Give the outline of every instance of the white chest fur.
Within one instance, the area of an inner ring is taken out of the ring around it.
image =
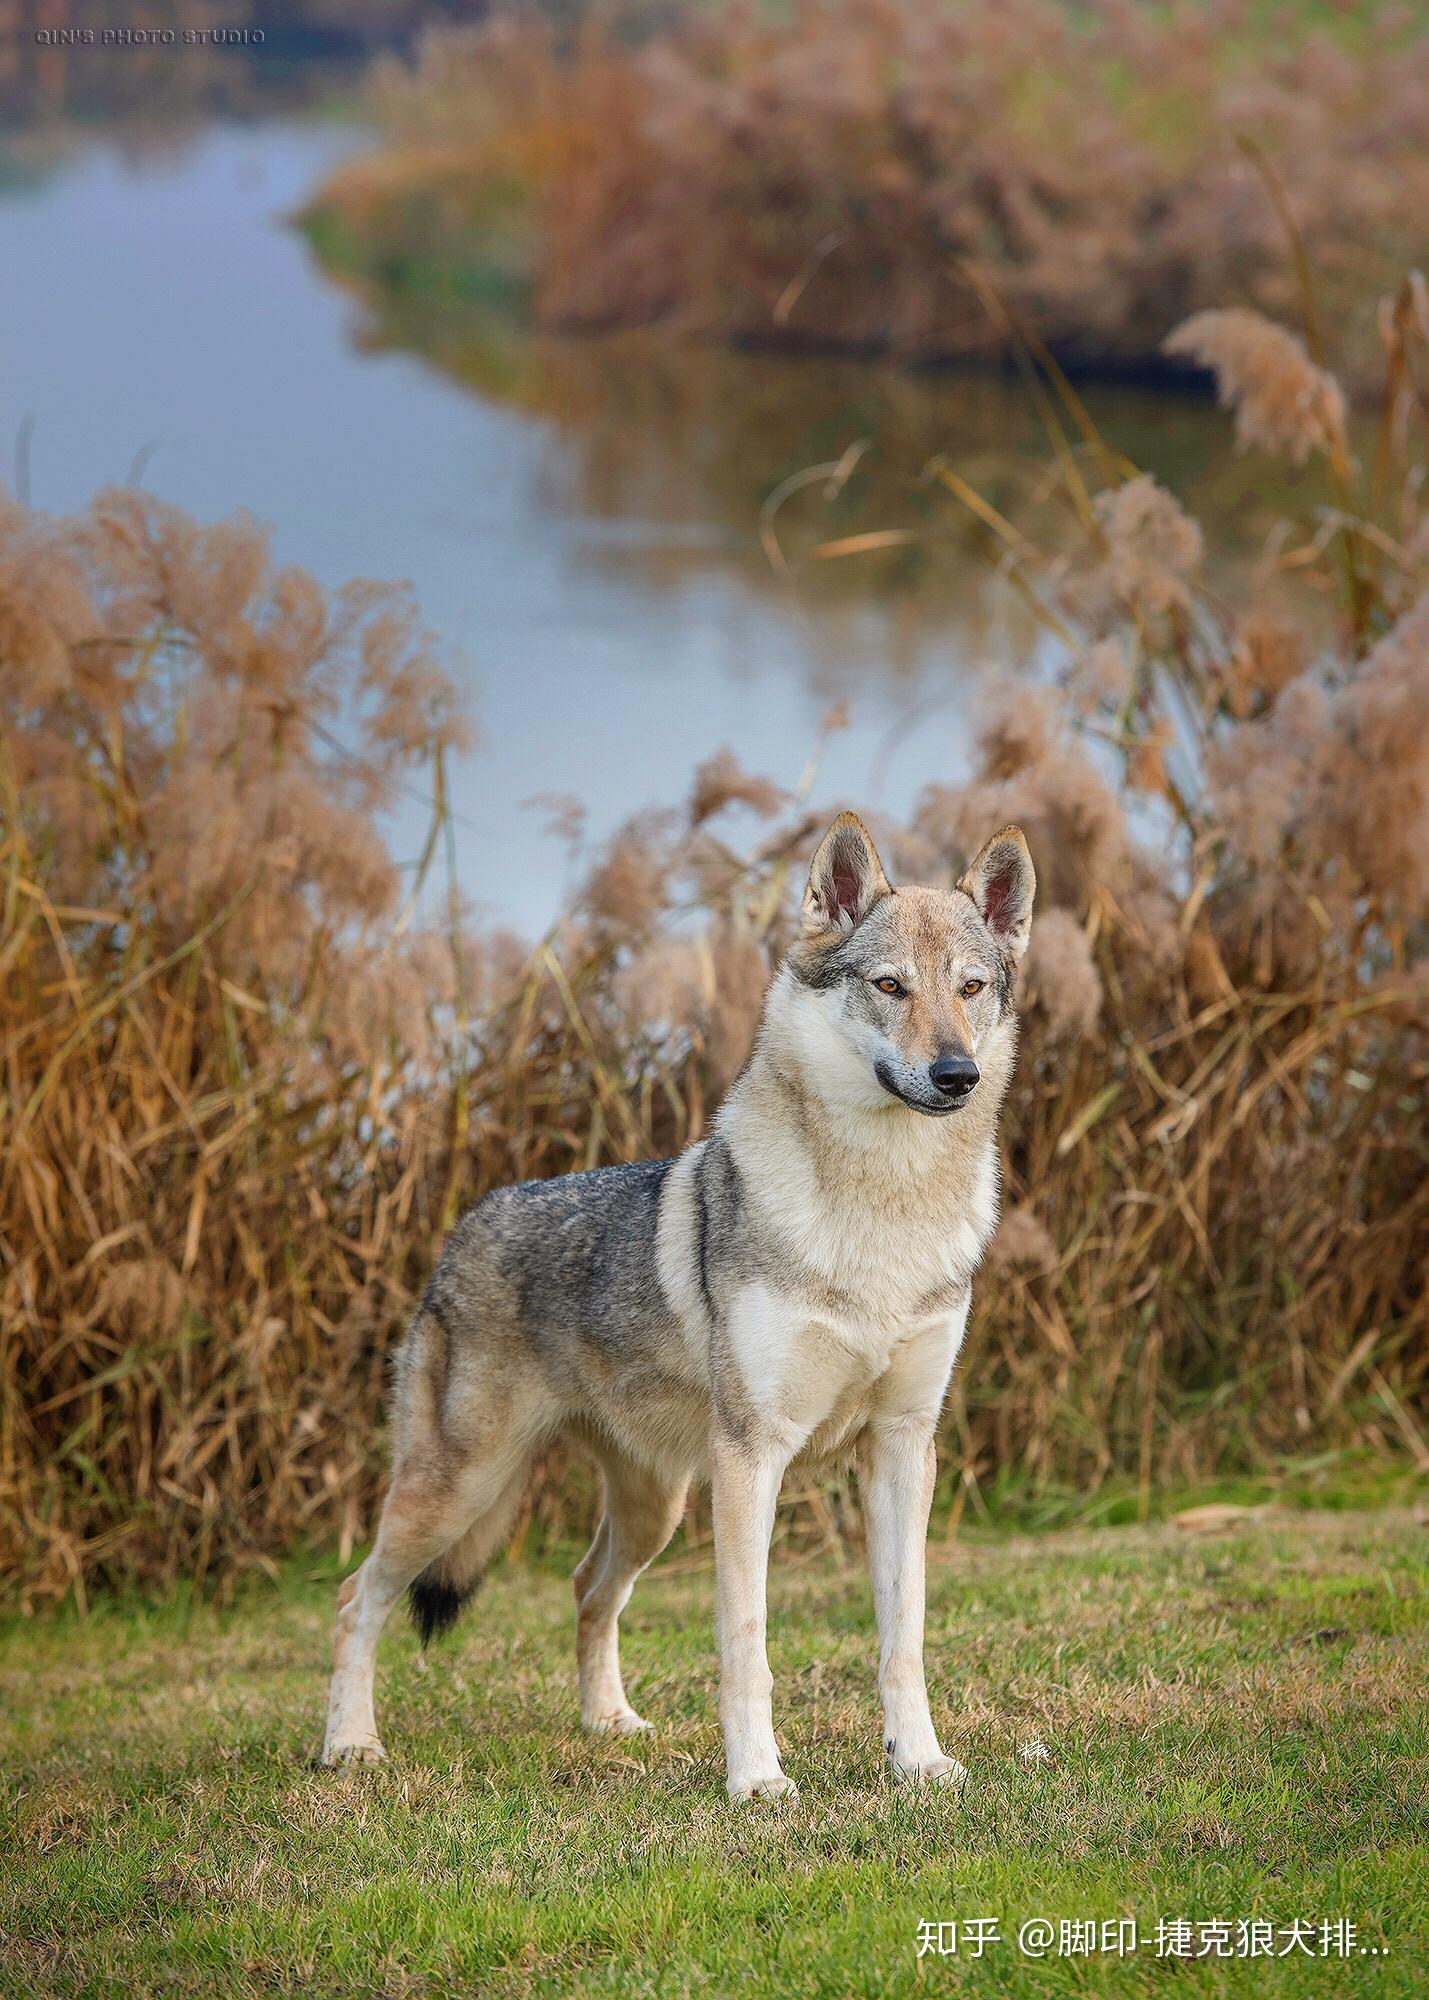
[[[720,1119],[720,1134],[734,1158],[758,1240],[768,1247],[730,1308],[729,1345],[751,1404],[790,1450],[835,1451],[881,1408],[935,1416],[962,1338],[973,1274],[996,1219],[999,1162],[992,1135],[968,1145],[940,1124],[904,1111],[843,1121],[842,1144],[821,1145],[819,1129],[769,1117],[758,1101],[735,1100]]]
[[[999,1170],[993,1135],[961,1146],[943,1124],[902,1111],[847,1123],[839,1146],[822,1148],[797,1128],[733,1106],[720,1128],[739,1169],[745,1197],[761,1228],[782,1254],[770,1275],[776,1290],[798,1294],[852,1340],[894,1341],[931,1317],[943,1316],[970,1283],[996,1222]]]

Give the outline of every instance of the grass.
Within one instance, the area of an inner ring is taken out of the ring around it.
[[[296,1574],[226,1612],[105,1603],[86,1620],[12,1621],[0,1631],[0,1757],[7,1775],[0,1852],[0,1992],[77,1994],[449,1993],[835,1996],[896,1993],[1407,1994],[1424,1990],[1429,1572],[1421,1524],[1404,1508],[1367,1513],[1269,1511],[1230,1534],[1190,1536],[1168,1525],[934,1543],[928,1644],[936,1715],[974,1777],[966,1796],[891,1789],[880,1760],[872,1623],[861,1568],[837,1555],[775,1567],[771,1637],[779,1728],[804,1797],[794,1809],[734,1808],[725,1801],[718,1755],[709,1574],[687,1549],[645,1579],[626,1617],[627,1678],[658,1733],[636,1745],[592,1743],[575,1731],[569,1595],[564,1575],[504,1566],[448,1648],[424,1661],[405,1628],[385,1644],[379,1698],[392,1764],[372,1773],[316,1770],[333,1574]],[[1352,1956],[1169,1960],[1154,1948],[1158,1919],[1349,1919],[1359,1927]],[[1126,1959],[1022,1955],[1016,1929],[1037,1916],[1137,1920],[1144,1942]],[[1004,1940],[980,1958],[916,1956],[919,1920],[998,1917]]]

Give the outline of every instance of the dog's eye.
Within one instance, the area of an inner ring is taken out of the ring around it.
[[[903,995],[905,990],[900,981],[892,976],[884,976],[875,981],[877,988],[884,993],[894,997]]]
[[[962,984],[961,992],[963,997],[968,998],[974,997],[983,990],[986,982],[979,978],[970,978]]]

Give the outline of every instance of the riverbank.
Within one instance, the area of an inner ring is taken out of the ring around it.
[[[485,29],[429,37],[415,65],[382,64],[371,98],[385,141],[338,172],[306,211],[308,232],[329,267],[386,295],[455,300],[551,330],[602,332],[638,326],[739,346],[947,360],[1007,353],[1006,314],[1074,371],[1170,376],[1163,338],[1191,311],[1237,301],[1283,317],[1305,309],[1294,272],[1297,244],[1312,267],[1329,362],[1358,386],[1374,368],[1376,296],[1426,253],[1422,217],[1429,209],[1429,42],[1422,8],[1277,9],[1273,20],[1230,0],[1192,11],[994,0],[944,10],[905,0],[853,0],[835,9],[803,7],[779,22],[745,10],[681,13],[646,35],[564,37],[550,25],[501,19]]]

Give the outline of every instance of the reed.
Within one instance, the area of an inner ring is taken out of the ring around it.
[[[275,568],[252,522],[203,529],[146,496],[111,492],[75,521],[0,504],[0,1565],[7,1597],[36,1606],[125,1578],[212,1589],[308,1540],[349,1549],[369,1531],[381,1476],[383,1368],[452,1215],[493,1184],[670,1151],[702,1132],[745,1053],[815,830],[829,808],[712,756],[680,805],[633,819],[591,862],[564,918],[535,948],[473,926],[452,877],[437,895],[450,760],[467,728],[436,653],[402,596],[361,584],[328,598],[302,573]],[[1379,441],[1362,467],[1348,455],[1332,380],[1291,335],[1237,314],[1203,316],[1177,337],[1216,369],[1252,444],[1326,459],[1338,503],[1281,529],[1233,605],[1206,585],[1196,524],[1097,432],[1045,348],[1008,322],[1056,447],[1039,483],[1064,527],[1044,550],[943,459],[927,471],[1057,643],[1059,677],[1004,676],[982,713],[969,782],[929,788],[907,826],[874,821],[894,877],[949,880],[989,827],[1016,818],[1028,831],[1042,887],[1024,983],[1025,1039],[1005,1132],[1006,1212],[948,1414],[955,1516],[997,1478],[1048,1488],[1182,1481],[1353,1446],[1429,1466],[1425,911],[1429,903],[1429,532],[1421,506],[1429,302],[1414,277],[1380,311],[1385,373]],[[393,787],[421,783],[435,804],[417,881],[404,883],[376,829]],[[580,1525],[591,1488],[557,1464],[530,1504],[542,1533]],[[838,1500],[801,1496],[813,1532],[837,1532]],[[864,536],[800,559],[865,561]]]

